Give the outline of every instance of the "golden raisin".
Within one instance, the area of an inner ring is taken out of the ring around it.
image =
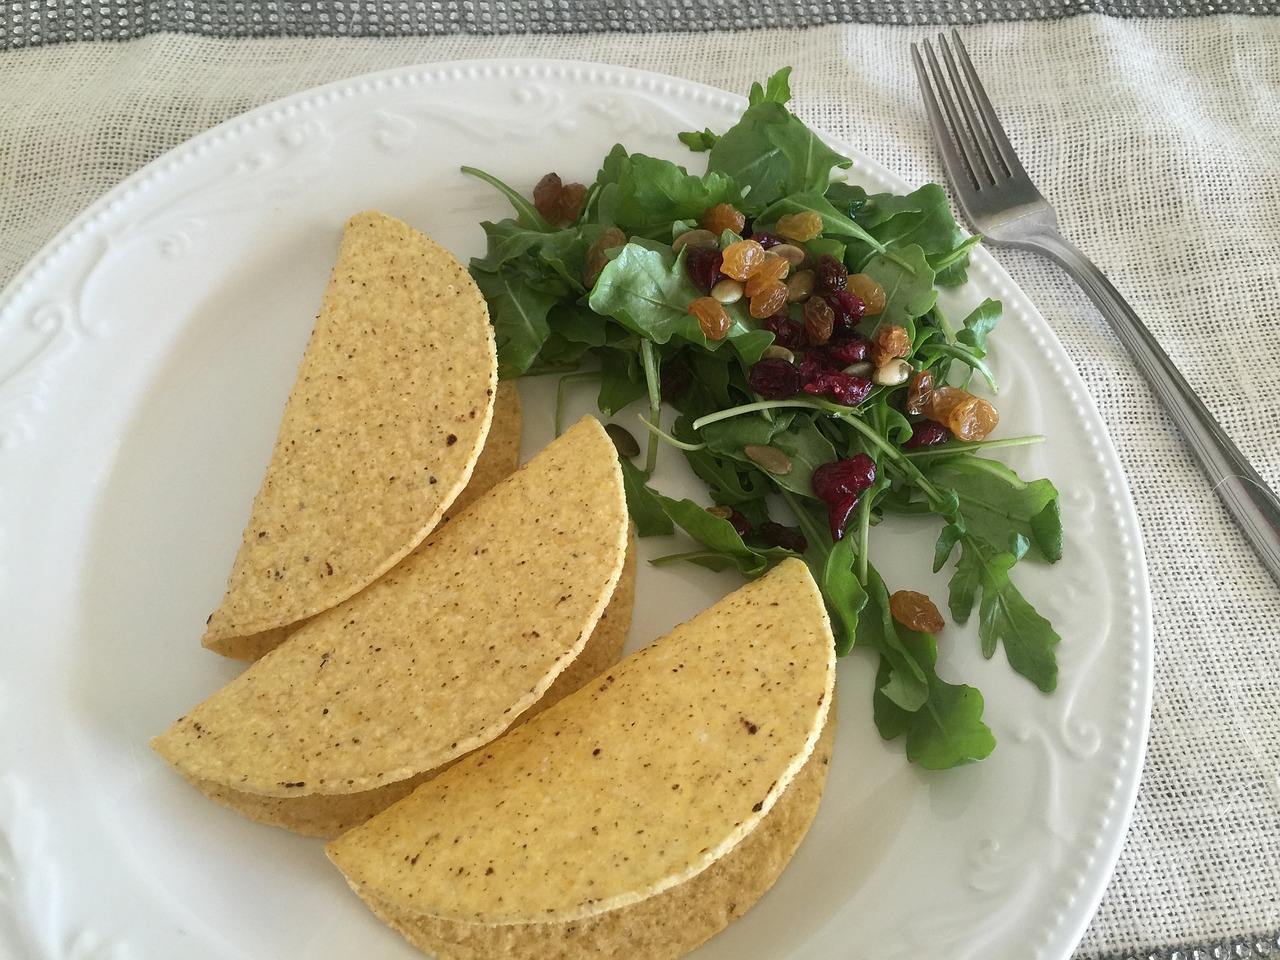
[[[688,312],[696,318],[703,333],[710,340],[715,341],[724,339],[728,334],[731,324],[729,316],[723,305],[713,297],[705,296],[696,299],[689,304]]]
[[[990,402],[980,397],[970,395],[952,408],[944,421],[957,439],[968,442],[985,439],[994,429],[998,423],[998,413]]]
[[[906,414],[914,416],[927,415],[931,408],[934,389],[934,373],[929,370],[920,370],[912,377],[908,387],[905,405]]]
[[[928,404],[922,411],[926,417],[941,423],[946,423],[954,409],[972,395],[963,389],[943,384],[933,388],[929,396]]]
[[[780,311],[787,305],[787,287],[781,280],[774,280],[750,298],[748,309],[751,316],[757,319],[767,319]]]
[[[618,227],[614,226],[609,228],[590,245],[584,259],[584,279],[588,287],[593,286],[600,274],[610,261],[607,251],[626,245],[627,239],[625,235]]]
[[[894,324],[882,324],[873,335],[870,350],[870,360],[878,367],[895,358],[904,358],[910,354],[912,346],[910,336],[904,327]]]
[[[813,297],[806,301],[802,309],[803,324],[806,342],[811,345],[818,346],[827,343],[833,333],[835,316],[832,307],[823,299],[819,297]]]
[[[752,272],[746,280],[745,292],[748,297],[753,297],[765,287],[775,281],[780,281],[786,278],[790,268],[786,260],[775,256],[766,255],[765,259]]]
[[[915,591],[898,590],[889,597],[890,612],[894,620],[911,630],[928,633],[937,633],[946,624],[936,606],[927,595]]]
[[[765,250],[758,241],[746,239],[731,243],[722,250],[722,261],[720,270],[724,275],[740,281],[744,281],[761,265],[765,258]]]
[[[553,172],[546,174],[533,189],[533,200],[536,211],[551,225],[560,228],[565,228],[576,222],[586,195],[586,187],[580,183],[564,184],[558,174]]]
[[[884,308],[886,300],[886,294],[883,287],[869,275],[863,274],[852,274],[847,277],[846,288],[864,303],[864,316],[873,316],[879,314]]]
[[[744,228],[746,219],[744,214],[728,203],[722,203],[705,209],[701,218],[701,226],[719,237],[726,229],[740,235]]]
[[[821,216],[814,211],[804,211],[799,213],[785,214],[778,220],[774,228],[773,232],[780,236],[790,240],[802,242],[814,239],[822,233],[823,223]]]

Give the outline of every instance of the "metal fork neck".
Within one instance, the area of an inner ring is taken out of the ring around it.
[[[1280,500],[1222,429],[1220,425],[1122,295],[1084,254],[1051,226],[1044,225],[1007,244],[1043,254],[1057,263],[1086,293],[1131,355],[1193,452],[1218,496],[1244,533],[1275,582],[1280,586]]]

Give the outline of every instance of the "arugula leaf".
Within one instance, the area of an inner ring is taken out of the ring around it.
[[[979,358],[985,357],[987,350],[987,338],[996,326],[1002,314],[1002,304],[997,300],[986,298],[964,319],[962,328],[956,336],[957,340],[970,347]]]
[[[512,205],[525,228],[548,234],[555,230],[537,211],[536,207],[520,193],[499,179],[475,167],[462,166],[462,172],[482,180],[494,187],[505,196]]]
[[[791,98],[789,80],[792,68],[788,66],[779,70],[769,77],[764,86],[754,81],[748,92],[748,104],[752,105],[763,102],[788,103]]]
[[[930,311],[936,302],[938,294],[934,286],[934,274],[921,247],[910,245],[897,250],[895,259],[880,255],[873,256],[862,268],[862,272],[872,277],[884,288],[886,295],[885,307],[874,319],[875,325],[896,324],[912,332],[915,328],[915,321]]]
[[[858,215],[858,222],[883,245],[897,248],[912,245],[921,248],[932,270],[938,275],[946,267],[948,274],[937,281],[944,284],[963,282],[968,251],[977,239],[966,236],[953,217],[945,191],[938,184],[927,184],[905,196],[883,193],[870,195]]]
[[[689,278],[682,260],[656,247],[630,241],[603,270],[589,296],[589,306],[598,314],[612,318],[634,333],[647,337],[657,344],[665,344],[674,337],[695,343],[709,344],[696,319],[688,311],[689,304],[702,294]]]
[[[737,460],[758,470],[743,451],[747,445],[770,445],[786,453],[792,464],[789,474],[769,475],[778,486],[806,497],[813,497],[811,481],[814,469],[836,458],[834,449],[811,418],[785,413],[770,421],[759,417],[739,417],[710,424],[702,429],[701,436],[709,452]]]
[[[672,222],[699,219],[705,209],[718,204],[739,202],[738,189],[729,178],[717,175],[699,176],[691,174],[683,167],[669,161],[640,154],[629,154],[618,144],[607,157],[596,180],[598,217],[617,226],[630,236],[641,236],[670,240]]]
[[[960,512],[964,518],[966,535],[1003,547],[1015,536],[1021,537],[1034,545],[1044,559],[1054,562],[1062,557],[1062,536],[1058,492],[1047,478],[1024,483],[1011,469],[997,461],[969,456],[954,456],[923,463],[922,470],[932,483],[958,494]]]
[[[875,650],[880,655],[882,664],[881,675],[877,678],[876,693],[903,711],[915,712],[925,704],[929,696],[929,679],[925,668],[910,649],[903,644],[897,625],[890,614],[889,593],[882,579],[874,567],[868,566],[868,576],[864,584],[866,600],[857,624],[856,644]]]
[[[993,648],[997,640],[1003,644],[1007,660],[1016,672],[1032,681],[1041,691],[1049,692],[1056,688],[1058,670],[1054,650],[1060,639],[1048,621],[1036,611],[1009,579],[1008,572],[1026,551],[1026,540],[1016,537],[1011,549],[987,559],[982,577],[982,599],[979,612],[979,634],[985,651]]]
[[[873,717],[881,736],[888,741],[904,736],[907,759],[927,770],[941,770],[984,759],[990,755],[996,744],[992,731],[981,719],[985,704],[981,693],[971,686],[944,682],[936,673],[937,646],[935,638],[928,634],[902,629],[901,641],[904,648],[910,652],[927,676],[928,696],[924,704],[915,711],[905,710],[884,691],[890,680],[892,665],[885,659],[881,660],[873,696]]]
[[[979,636],[984,656],[990,658],[1002,642],[1011,666],[1043,691],[1056,687],[1057,669],[1054,649],[1060,638],[1046,619],[1038,614],[1013,583],[1008,573],[1034,543],[1043,558],[1053,563],[1062,555],[1062,530],[1057,491],[1046,478],[1024,483],[1011,469],[995,461],[966,456],[954,456],[923,464],[922,470],[931,482],[952,492],[957,498],[956,517],[944,527],[935,547],[934,570],[940,570],[958,543],[962,551],[949,585],[948,606],[955,621],[966,623],[979,594]]]
[[[798,192],[779,198],[759,213],[757,220],[766,227],[775,224],[782,216],[809,212],[817,214],[821,219],[824,237],[829,238],[847,238],[861,242],[877,252],[885,252],[887,247],[858,223],[834,206],[821,188],[813,190]]]
[[[654,492],[654,497],[672,521],[707,549],[700,551],[672,555],[653,561],[660,564],[673,562],[677,560],[696,563],[714,570],[736,567],[745,577],[758,577],[779,560],[793,554],[780,548],[758,548],[746,544],[730,522],[711,513],[697,503],[687,499],[675,500]]]
[[[681,132],[677,138],[694,152],[703,152],[710,149],[720,137],[708,128],[705,128],[701,131]]]
[[[756,214],[775,201],[790,194],[827,190],[833,168],[848,168],[852,161],[831,149],[784,105],[790,100],[789,67],[771,76],[766,86],[753,85],[747,109],[737,123],[711,146],[708,156],[708,173],[726,175],[740,187],[744,201],[743,210],[750,215]]]
[[[869,195],[865,188],[859,185],[838,181],[830,183],[825,195],[827,200],[844,215],[856,219],[862,209],[868,202]]]
[[[472,275],[488,304],[499,352],[499,375],[505,379],[517,377],[527,372],[540,353],[550,334],[550,328],[547,318],[549,312],[559,301],[559,297],[536,289],[522,279],[519,275],[508,272],[488,273],[477,271]]]
[[[645,396],[647,392],[645,381],[640,369],[641,363],[637,350],[614,349],[600,354],[600,386],[596,405],[604,416],[612,416],[635,401]]]
[[[642,471],[626,458],[620,456],[619,460],[621,467],[629,514],[636,527],[636,534],[641,537],[668,535],[674,532],[674,525],[662,505],[658,497],[648,484]]]
[[[852,570],[855,558],[853,537],[845,537],[835,543],[829,551],[816,576],[824,598],[831,622],[838,656],[846,655],[855,644],[860,616],[868,601],[868,594]]]

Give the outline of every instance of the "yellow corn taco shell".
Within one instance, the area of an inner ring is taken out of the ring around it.
[[[414,776],[365,791],[343,794],[316,794],[280,797],[243,792],[209,780],[191,780],[193,784],[210,798],[250,819],[309,836],[333,838],[368,820],[456,761],[451,761]],[[636,561],[633,543],[629,545],[621,576],[605,610],[579,655],[556,679],[541,697],[515,721],[523,722],[558,701],[619,660],[630,627],[635,596]]]
[[[326,845],[327,854],[371,908],[418,947],[445,960],[501,956],[510,958],[679,957],[724,927],[769,888],[794,852],[814,816],[825,780],[833,724],[834,644],[818,588],[801,560],[788,560],[485,748],[478,750],[369,821]]]
[[[254,502],[221,604],[210,616],[203,644],[230,656],[256,656],[283,638],[283,629],[336,605],[378,578],[420,543],[467,484],[488,433],[496,388],[496,351],[485,302],[464,266],[443,248],[400,221],[372,211],[353,216],[345,226],[337,260],[283,414],[272,456]]]
[[[365,590],[315,618],[152,741],[154,748],[188,780],[266,798],[348,795],[371,791],[432,771],[499,736],[529,710],[578,659],[616,591],[627,551],[628,523],[621,474],[614,448],[597,419],[585,418],[438,530],[423,546]]]
[[[468,483],[445,512],[442,521],[458,513],[502,479],[511,474],[519,464],[522,423],[522,410],[517,383],[509,381],[499,381],[496,391],[490,428]],[[280,627],[238,637],[226,637],[217,643],[217,652],[234,659],[255,660],[271,650],[309,621],[309,616]]]

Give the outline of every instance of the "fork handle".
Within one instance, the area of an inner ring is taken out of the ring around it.
[[[1089,296],[1137,364],[1191,449],[1221,501],[1239,526],[1274,581],[1280,586],[1280,500],[1223,430],[1130,305],[1102,273],[1080,250],[1051,228],[1045,228],[1015,244],[1042,253],[1059,264]]]

